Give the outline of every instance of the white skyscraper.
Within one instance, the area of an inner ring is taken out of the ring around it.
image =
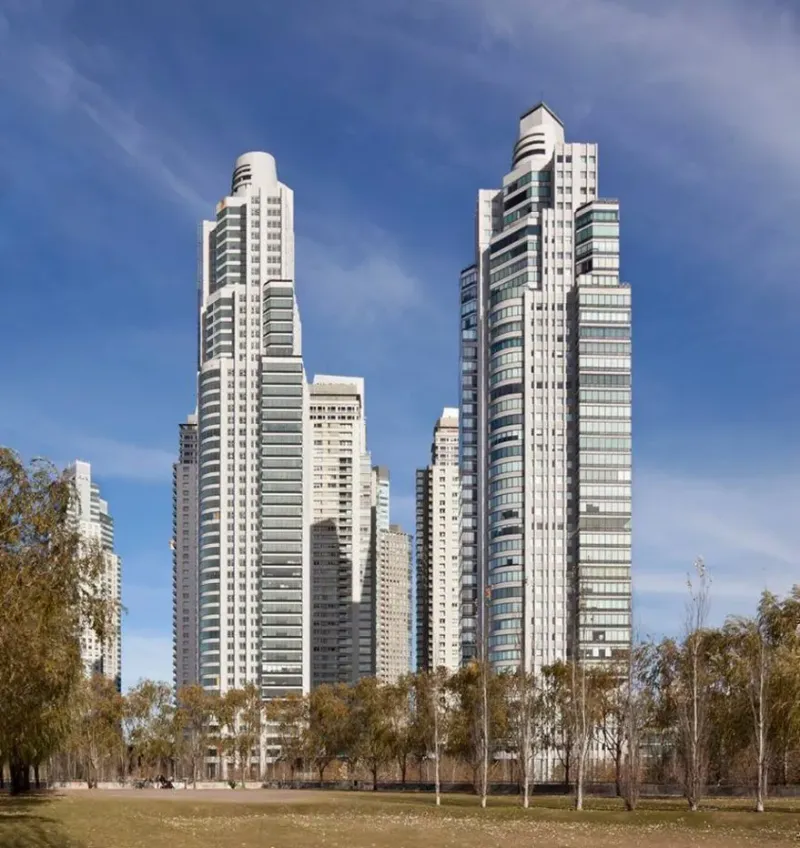
[[[178,460],[173,466],[173,669],[174,684],[176,688],[199,682],[198,587],[198,440],[197,414],[191,414],[179,427],[179,451]]]
[[[411,670],[411,603],[412,541],[410,536],[397,525],[392,524],[377,536],[377,558],[375,576],[375,676],[383,682],[392,683]]]
[[[459,439],[459,424],[458,409],[445,408],[434,429],[430,466],[416,471],[416,586],[417,618],[416,623],[417,669],[432,670],[442,666],[456,672],[461,662],[460,615],[461,573],[460,569],[461,497],[458,447]]]
[[[115,603],[116,607],[111,621],[107,638],[100,640],[89,622],[84,625],[81,640],[81,653],[86,675],[102,674],[114,681],[119,689],[121,684],[121,561],[114,549],[114,523],[108,511],[108,503],[101,498],[98,485],[92,480],[91,466],[88,462],[76,461],[66,470],[75,485],[75,500],[72,507],[72,514],[77,523],[81,537],[94,545],[99,544],[104,558],[105,566],[100,585],[90,587],[91,591]]]
[[[485,644],[489,661],[497,669],[538,668],[571,655],[600,662],[626,652],[631,636],[631,291],[619,279],[619,212],[617,200],[598,200],[598,148],[594,143],[566,143],[562,121],[542,103],[521,116],[511,167],[501,189],[481,190],[478,195],[475,262],[461,273],[462,654],[465,659],[481,654]]]
[[[274,157],[257,151],[237,158],[230,194],[217,205],[215,220],[203,222],[200,270],[200,340],[198,386],[199,586],[199,673],[202,686],[222,692],[252,681],[258,683],[265,698],[308,691],[310,683],[309,470],[306,466],[307,392],[301,352],[301,330],[294,288],[293,192],[278,180]]]
[[[372,475],[370,457],[367,449],[364,404],[364,381],[360,378],[317,375],[309,387],[310,436],[312,441],[313,484],[311,538],[311,644],[311,687],[326,683],[350,683],[371,674],[372,640],[371,590],[373,565],[371,538]]]

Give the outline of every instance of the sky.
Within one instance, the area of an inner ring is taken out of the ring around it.
[[[427,463],[433,423],[443,407],[458,403],[458,271],[473,260],[473,215],[478,188],[498,187],[508,168],[521,112],[543,99],[565,122],[568,141],[598,141],[600,194],[622,201],[622,276],[632,285],[634,322],[634,572],[636,629],[642,636],[679,630],[689,570],[700,554],[712,578],[712,618],[750,611],[763,587],[782,592],[800,580],[800,332],[800,242],[795,231],[800,214],[800,20],[796,6],[776,0],[675,0],[667,4],[618,0],[298,0],[283,4],[254,0],[109,3],[98,0],[0,0],[0,290],[3,294],[0,387],[0,443],[63,463],[89,460],[112,510],[123,567],[123,684],[145,677],[171,680],[171,473],[179,423],[194,407],[198,225],[228,190],[234,159],[250,149],[274,154],[280,179],[295,191],[297,285],[307,373],[353,374],[365,377],[368,437],[374,461],[392,470],[392,519],[413,530],[414,469]]]

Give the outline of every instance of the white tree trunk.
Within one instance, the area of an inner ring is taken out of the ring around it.
[[[435,772],[435,800],[436,806],[441,806],[440,768],[440,751],[439,728],[439,696],[437,687],[434,693],[433,703],[434,717],[434,750]]]

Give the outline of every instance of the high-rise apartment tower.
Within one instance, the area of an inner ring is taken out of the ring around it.
[[[203,222],[201,237],[198,390],[199,582],[199,673],[202,686],[221,692],[255,681],[265,699],[308,691],[310,683],[309,476],[307,442],[307,390],[301,352],[301,331],[294,284],[293,192],[278,180],[275,159],[265,152],[240,155],[234,167],[230,194],[217,204],[215,220]]]
[[[434,428],[430,465],[416,471],[416,644],[417,669],[429,670],[444,667],[454,672],[460,666],[461,650],[459,623],[461,579],[460,566],[460,538],[461,526],[459,457],[458,453],[459,425],[458,409],[445,408]]]
[[[173,675],[176,689],[199,681],[198,590],[198,484],[197,413],[188,416],[186,422],[179,424],[179,449],[178,460],[173,466]]]
[[[90,592],[115,604],[106,639],[99,639],[90,622],[84,623],[81,636],[81,654],[86,675],[101,674],[114,681],[119,690],[121,683],[121,561],[114,548],[114,524],[106,501],[101,498],[98,484],[93,480],[90,463],[78,460],[67,469],[67,473],[73,482],[75,489],[71,513],[77,524],[80,536],[92,545],[99,545],[105,566],[98,585],[87,587]]]
[[[484,655],[497,670],[536,669],[571,655],[600,663],[626,652],[631,634],[631,291],[619,278],[619,208],[617,200],[602,199],[598,193],[598,145],[566,142],[563,123],[545,104],[539,104],[521,117],[510,170],[501,189],[481,190],[477,198],[475,262],[461,272],[461,294],[462,650],[464,659]]]
[[[309,403],[313,490],[311,529],[311,687],[326,683],[351,683],[372,673],[372,494],[372,474],[370,456],[367,450],[363,378],[317,376],[309,386]]]
[[[392,683],[411,671],[411,595],[412,543],[411,536],[403,531],[400,526],[393,524],[377,536],[377,556],[375,576],[375,676],[383,682]]]

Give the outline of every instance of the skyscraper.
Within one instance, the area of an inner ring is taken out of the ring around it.
[[[326,683],[351,683],[372,673],[372,614],[371,581],[373,565],[371,537],[372,474],[370,456],[367,450],[363,378],[317,375],[309,387],[309,409],[312,446],[313,480],[311,539],[311,687]]]
[[[119,690],[121,682],[121,561],[114,549],[114,526],[107,502],[100,497],[99,485],[92,480],[91,465],[87,462],[77,460],[66,470],[75,485],[75,496],[71,511],[81,537],[94,545],[99,545],[102,552],[105,567],[99,585],[88,587],[91,592],[116,604],[106,639],[99,639],[90,622],[84,624],[81,639],[81,654],[86,675],[102,674],[115,682]]]
[[[429,671],[443,666],[454,672],[460,666],[461,652],[459,623],[461,579],[460,566],[460,539],[461,525],[459,459],[458,455],[459,425],[458,409],[445,408],[434,428],[430,465],[416,471],[416,586],[417,616],[416,621],[417,669]]]
[[[566,143],[563,123],[545,104],[539,104],[521,117],[511,165],[501,189],[481,190],[478,195],[475,262],[461,272],[462,645],[464,659],[484,654],[497,670],[512,670],[522,664],[535,670],[569,655],[600,662],[623,653],[630,642],[631,492],[631,356],[630,289],[619,279],[619,210],[617,201],[598,197],[598,148],[594,143]]]
[[[215,220],[203,222],[201,241],[198,388],[199,584],[199,673],[202,686],[222,692],[255,681],[265,698],[307,691],[310,683],[309,554],[309,469],[307,465],[307,389],[301,353],[301,329],[294,288],[293,192],[278,180],[274,157],[256,151],[238,157],[233,173],[231,192],[217,204]]]
[[[377,559],[375,573],[375,675],[382,682],[392,683],[411,670],[411,603],[412,539],[397,525],[393,524],[377,535]]]
[[[186,422],[179,424],[179,449],[178,460],[173,466],[173,676],[176,689],[199,681],[198,590],[198,484],[197,413],[188,416]]]

